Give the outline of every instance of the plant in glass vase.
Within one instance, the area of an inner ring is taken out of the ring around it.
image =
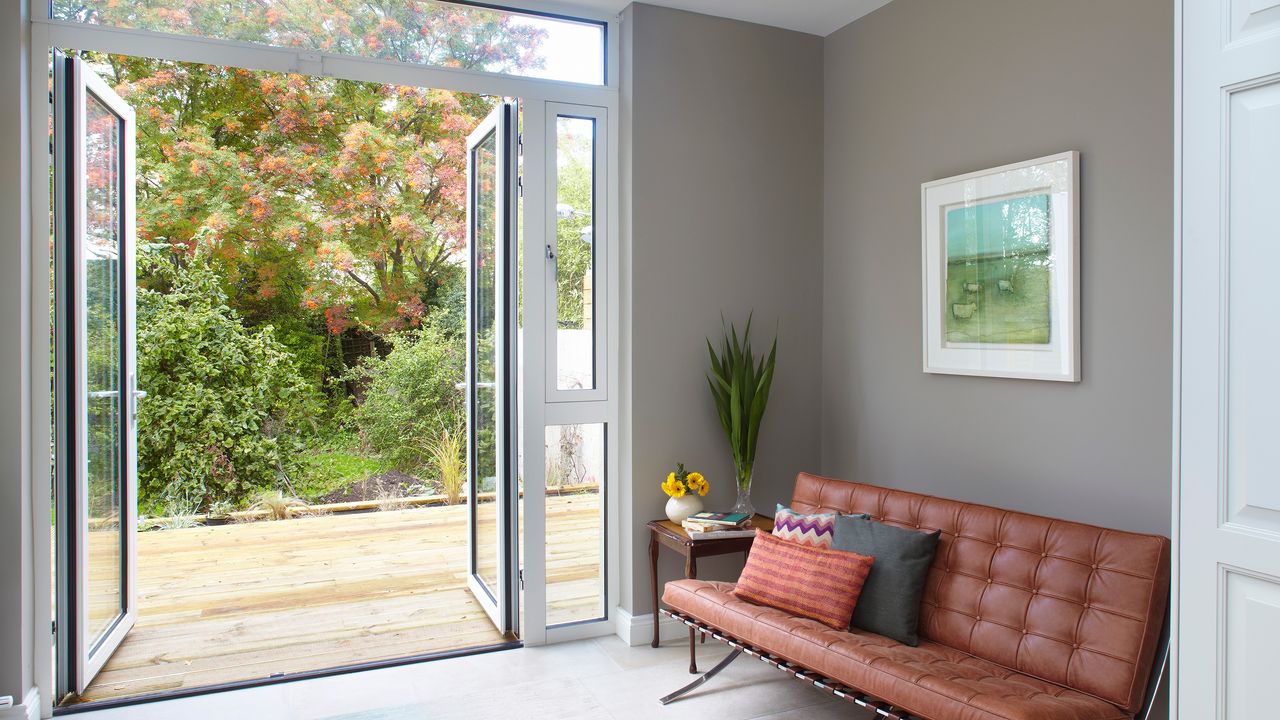
[[[720,353],[716,351],[708,337],[707,344],[711,365],[708,380],[722,427],[728,440],[734,461],[737,498],[733,511],[754,514],[750,493],[760,425],[767,403],[774,374],[777,341],[776,334],[768,358],[757,359],[752,350],[750,341],[751,319],[749,315],[741,339],[732,323],[724,330]]]

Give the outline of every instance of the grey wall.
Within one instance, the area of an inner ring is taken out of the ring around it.
[[[677,460],[704,472],[714,485],[706,504],[727,509],[734,497],[731,460],[706,384],[706,337],[719,335],[721,314],[740,323],[754,310],[757,346],[766,346],[777,328],[779,347],[777,377],[762,430],[753,495],[757,508],[768,510],[788,498],[797,470],[817,467],[821,290],[817,271],[821,258],[822,39],[815,36],[651,6],[633,4],[624,19],[623,132],[629,132],[630,146],[623,149],[624,196],[631,199],[622,216],[629,219],[632,399],[631,573],[624,566],[622,606],[632,612],[650,611],[646,521],[662,516],[665,499],[657,485]],[[736,578],[737,566],[705,562],[700,576]],[[677,567],[668,556],[662,579],[676,577]]]
[[[796,471],[817,466],[828,474],[1135,530],[1169,532],[1172,155],[1172,7],[1163,0],[1094,0],[1065,4],[1043,0],[897,0],[826,39],[646,5],[632,5],[623,24],[624,223],[629,225],[631,423],[630,554],[624,561],[623,607],[634,612],[649,610],[645,521],[660,516],[664,498],[653,486],[676,459],[703,469],[716,481],[709,505],[731,503],[730,463],[704,384],[704,337],[718,332],[720,312],[739,320],[753,307],[766,334],[777,324],[780,337],[779,380],[765,428],[755,495],[761,509],[787,498]],[[1082,384],[1068,384],[926,375],[921,371],[919,185],[926,181],[1068,149],[1082,152]]]
[[[1163,0],[896,0],[825,39],[825,149],[823,285],[822,469],[831,475],[1110,526],[1166,534],[1170,531],[1173,178],[1173,3]],[[1081,151],[1082,383],[1077,384],[928,375],[921,371],[920,183],[1071,149]],[[1167,718],[1167,699],[1161,696],[1154,718]]]
[[[828,474],[1127,529],[1168,534],[1170,525],[1173,85],[1173,4],[1165,0],[965,0],[897,0],[828,37],[825,46],[825,219],[823,269],[822,468]],[[1077,384],[927,375],[921,371],[920,183],[1071,149],[1082,152],[1082,383]]]

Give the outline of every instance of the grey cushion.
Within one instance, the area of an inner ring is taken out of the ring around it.
[[[940,533],[936,531],[927,533],[885,525],[862,516],[841,515],[836,521],[832,549],[850,551],[874,557],[874,563],[854,610],[851,622],[852,626],[892,638],[911,646],[919,644],[917,632],[921,597]]]

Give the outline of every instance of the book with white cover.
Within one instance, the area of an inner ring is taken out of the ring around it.
[[[688,535],[693,540],[738,538],[741,537],[753,537],[755,534],[755,528],[731,528],[711,530],[703,530],[701,526],[695,523],[687,523],[682,526]]]

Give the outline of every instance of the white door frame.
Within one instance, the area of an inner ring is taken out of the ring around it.
[[[606,416],[609,423],[607,469],[609,492],[618,499],[629,484],[629,470],[619,463],[631,434],[619,411],[621,382],[620,361],[619,138],[620,16],[532,0],[502,0],[501,6],[602,22],[606,29],[606,84],[599,86],[272,47],[263,45],[51,20],[48,0],[28,0],[31,27],[30,84],[31,226],[35,231],[30,243],[31,310],[28,360],[35,369],[48,363],[50,253],[39,228],[45,227],[50,209],[47,194],[49,151],[45,133],[51,116],[46,94],[48,61],[53,48],[62,47],[280,72],[292,72],[370,82],[400,84],[521,99],[524,109],[524,177],[542,177],[545,169],[545,149],[535,150],[544,136],[546,103],[557,102],[603,108],[612,119],[603,135],[607,160],[608,325],[609,385]],[[546,424],[599,420],[600,413],[574,413],[574,403],[559,403],[560,410],[547,414],[527,396],[521,402],[526,435],[534,441],[524,443],[525,520],[522,538],[525,548],[542,548],[545,541],[543,430]],[[611,620],[546,629],[545,585],[533,579],[545,576],[545,553],[525,553],[523,643],[530,645],[616,633]],[[48,394],[28,388],[32,517],[50,517],[48,478],[51,409]],[[32,608],[36,627],[51,627],[53,621],[49,590],[54,580],[38,549],[50,546],[50,526],[36,521],[32,529],[32,546],[38,550],[33,565]],[[624,543],[629,547],[628,528],[616,501],[608,503],[606,570],[609,615],[616,614]],[[524,182],[525,249],[540,247],[547,207],[540,183]],[[37,631],[33,660],[43,716],[51,716],[53,705],[53,649]],[[522,394],[541,387],[542,375],[531,385],[530,366],[542,371],[543,339],[525,332],[527,364],[519,385]],[[530,319],[530,303],[542,306],[540,273],[527,273],[524,290],[525,318]]]
[[[539,100],[524,103],[524,178],[542,178],[546,181],[524,183],[525,228],[523,244],[524,281],[523,309],[524,341],[521,373],[524,483],[524,567],[526,571],[523,640],[531,645],[614,634],[620,588],[622,546],[629,534],[622,517],[620,498],[629,484],[622,474],[619,448],[629,441],[620,410],[621,366],[619,213],[618,130],[616,103],[603,104],[550,102]],[[556,326],[555,254],[555,203],[556,115],[590,116],[597,122],[597,137],[605,142],[604,170],[596,174],[597,213],[604,221],[594,228],[597,258],[607,268],[594,288],[600,320],[596,337],[598,355],[596,389],[584,391],[561,391],[556,388],[554,337]],[[545,577],[546,558],[545,477],[546,464],[544,430],[547,426],[604,423],[607,462],[601,496],[604,508],[605,617],[592,621],[547,627],[545,583],[528,581],[534,577]]]

